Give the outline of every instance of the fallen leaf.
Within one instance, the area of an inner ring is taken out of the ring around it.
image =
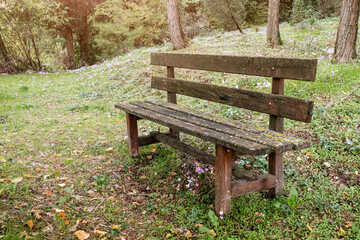
[[[155,152],[156,150],[156,148],[152,148],[151,151],[151,152]]]
[[[59,212],[58,215],[60,218],[66,217],[66,214],[63,212]]]
[[[5,190],[6,189],[0,189],[0,198],[1,196]]]
[[[113,202],[117,201],[116,200],[114,196],[110,196],[107,200]]]
[[[313,229],[309,224],[308,225],[307,223],[307,227],[312,233]]]
[[[355,222],[347,221],[343,223],[345,227],[349,228],[352,227],[352,226],[354,223]]]
[[[63,183],[61,184],[57,184],[59,185],[57,186],[64,187],[67,185]]]
[[[64,224],[68,225],[70,222],[69,220],[64,220]]]
[[[58,208],[54,208],[55,212],[59,213],[60,212],[64,212],[64,210]]]
[[[147,178],[145,177],[147,176],[144,175],[140,176],[141,181],[142,180]]]
[[[255,221],[256,223],[260,223],[263,222],[263,219],[257,218]]]
[[[24,177],[31,178],[33,177],[32,174],[24,174]]]
[[[188,230],[185,235],[185,238],[191,238],[192,236],[191,232]]]
[[[1,180],[0,178],[0,182],[5,182],[9,180],[6,178],[2,178]]]
[[[202,227],[204,225],[202,224],[195,224],[195,227]]]
[[[147,159],[150,160],[153,158],[152,155],[150,155],[146,156]]]
[[[115,230],[119,229],[120,225],[112,225],[112,229],[117,229]]]
[[[79,240],[84,240],[89,238],[90,236],[91,235],[82,230],[79,230],[75,232],[75,234]]]
[[[22,177],[18,177],[20,178],[17,178],[13,180],[11,180],[11,183],[16,183],[21,182],[23,178]]]
[[[344,190],[342,194],[344,197],[350,198],[350,197]]]
[[[37,212],[35,212],[35,215],[37,220],[41,220],[41,215]]]
[[[340,227],[339,229],[338,236],[340,236],[346,232]]]
[[[165,238],[167,239],[172,237],[173,235],[169,233],[168,233]]]
[[[49,196],[53,195],[51,194],[53,193],[47,190],[43,193],[46,195]]]
[[[68,177],[63,177],[58,179],[61,181],[65,181],[68,180]]]
[[[172,177],[173,176],[177,175],[177,173],[173,172],[171,172]]]
[[[107,149],[106,148],[106,152],[112,152],[114,150],[113,147],[111,147]]]
[[[94,230],[94,234],[97,236],[102,237],[106,235],[107,233],[108,232],[98,230]]]
[[[27,225],[30,227],[31,231],[34,225],[33,221],[31,220],[30,219],[27,223]]]
[[[4,159],[0,159],[0,162],[6,163],[6,160]]]
[[[141,205],[137,202],[133,202],[132,205],[138,205],[136,206]]]
[[[217,235],[213,229],[209,231],[209,234],[215,237],[217,236],[215,235]]]
[[[331,167],[331,164],[327,162],[322,163],[328,168]]]
[[[38,168],[34,170],[36,171],[34,172],[40,172],[42,170]]]

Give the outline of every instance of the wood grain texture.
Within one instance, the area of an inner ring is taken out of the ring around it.
[[[214,71],[259,76],[270,77],[274,77],[288,79],[294,79],[308,81],[315,81],[317,64],[317,60],[315,59],[278,58],[266,57],[229,56],[219,55],[191,54],[171,53],[151,53],[151,64],[154,65],[169,66],[183,68]]]
[[[241,195],[264,190],[267,190],[275,187],[277,183],[277,180],[275,176],[268,174],[266,175],[261,176],[257,177],[260,179],[254,181],[243,183],[244,182],[233,181],[231,185],[231,189],[232,197],[240,196]]]
[[[138,131],[137,122],[138,118],[136,116],[129,113],[126,113],[127,125],[128,143],[130,155],[131,157],[135,158],[139,157],[139,148]]]
[[[160,105],[156,105],[146,102],[139,101],[135,102],[132,102],[132,104],[154,112],[168,116],[182,121],[191,123],[203,127],[217,131],[222,133],[227,134],[233,137],[244,139],[271,147],[275,151],[288,151],[294,149],[295,145],[292,141],[286,141],[286,139],[272,136],[264,134],[261,135],[247,131],[246,128],[242,129],[233,127],[223,124],[211,121],[207,119],[200,118],[186,113],[172,109],[170,109]]]
[[[254,91],[231,88],[201,83],[193,82],[170,78],[160,77],[152,77],[151,87],[157,89],[176,93],[201,99],[208,100],[232,106],[249,109],[250,110],[287,118],[304,122],[311,122],[313,107],[313,102],[311,101],[301,99],[273,94],[263,93]]]
[[[282,134],[275,131],[268,130],[264,128],[257,127],[247,124],[241,123],[240,121],[232,120],[225,118],[220,117],[213,114],[206,113],[199,111],[180,105],[176,105],[159,100],[150,99],[145,101],[155,105],[162,106],[186,114],[190,116],[195,116],[206,120],[235,128],[264,136],[269,136],[273,138],[276,138],[283,141],[292,142],[294,146],[293,150],[299,150],[310,146],[310,142],[295,137]]]
[[[215,166],[215,156],[207,153],[189,145],[181,142],[178,139],[166,134],[158,132],[151,132],[151,136],[158,141],[162,142],[167,145],[171,146],[171,147],[193,157],[199,161],[203,163]],[[236,164],[232,164],[232,175],[237,179],[255,180],[257,176],[255,176],[248,171],[240,168]]]
[[[274,151],[271,147],[242,139],[235,138],[229,135],[191,123],[182,121],[168,116],[145,109],[141,107],[130,104],[118,103],[115,107],[133,115],[140,117],[182,132],[187,133],[205,140],[210,141],[216,144],[221,144],[226,147],[246,154],[255,155],[262,155],[267,154]]]
[[[217,215],[223,215],[219,213],[229,214],[231,209],[231,176],[232,154],[232,150],[228,149],[225,147],[217,145],[216,147],[215,170],[215,189],[216,193],[215,198],[215,211]]]
[[[269,174],[274,174],[277,180],[277,185],[273,188],[269,189],[269,198],[273,198],[277,196],[283,195],[283,154],[280,150],[272,153],[268,155],[268,170]],[[278,116],[270,115],[269,122],[269,128],[270,130],[282,133],[284,129],[284,119]],[[283,95],[284,93],[284,79],[278,78],[273,78],[272,83],[272,94]]]

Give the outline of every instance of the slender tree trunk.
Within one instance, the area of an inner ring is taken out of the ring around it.
[[[357,57],[356,50],[356,45],[358,29],[359,8],[360,0],[343,0],[341,11],[339,25],[336,40],[334,52],[334,58],[335,62],[339,62],[346,63],[353,59]]]
[[[181,49],[185,47],[186,43],[186,38],[183,32],[180,21],[179,4],[178,0],[166,0],[167,10],[168,22],[169,26],[170,38],[173,44],[173,48],[176,49]]]
[[[242,35],[243,33],[243,32],[239,24],[233,14],[231,10],[231,8],[230,4],[228,0],[225,0],[225,2],[226,4],[232,19],[234,22],[237,28]]]
[[[10,60],[10,58],[9,58],[7,49],[2,37],[0,33],[0,51],[2,56],[5,61],[5,62],[9,62]]]
[[[279,25],[279,18],[280,0],[269,0],[268,10],[267,25],[267,46],[270,47],[275,47],[279,45],[282,45],[282,41],[280,36]]]
[[[80,58],[82,65],[91,65],[90,60],[89,41],[89,35],[88,16],[88,7],[86,1],[82,1],[81,12],[82,13],[81,20],[81,31],[79,35],[80,51]]]
[[[67,56],[68,54],[67,61],[67,67],[70,69],[74,69],[76,68],[75,57],[74,45],[72,29],[70,27],[66,27],[65,30],[65,37],[67,44]]]

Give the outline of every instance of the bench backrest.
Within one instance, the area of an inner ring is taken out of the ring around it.
[[[285,118],[306,122],[311,122],[313,106],[313,102],[307,100],[284,96],[284,79],[291,79],[307,81],[315,81],[317,64],[317,59],[302,59],[255,57],[231,56],[191,54],[163,53],[151,53],[151,65],[167,66],[167,77],[152,77],[152,88],[163,90],[168,92],[168,101],[176,103],[176,93],[189,96],[221,103],[269,114],[276,119],[270,120],[270,126],[274,122],[270,129],[280,131],[275,125],[284,125],[276,122]],[[255,76],[272,77],[272,94],[267,93],[219,86],[175,79],[174,72],[174,67],[221,72],[242,74]]]

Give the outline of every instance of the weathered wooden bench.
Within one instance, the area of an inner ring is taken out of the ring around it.
[[[283,194],[283,153],[286,151],[303,149],[310,146],[310,142],[283,134],[283,119],[287,118],[304,122],[310,122],[312,117],[313,101],[284,96],[284,79],[291,79],[309,81],[314,81],[316,76],[317,60],[280,58],[231,56],[190,54],[162,53],[152,53],[151,58],[151,65],[167,66],[167,77],[152,77],[151,88],[167,91],[167,102],[156,100],[136,101],[128,103],[119,103],[114,106],[126,112],[129,149],[131,157],[139,157],[139,146],[150,144],[157,142],[163,142],[196,158],[201,161],[215,166],[215,186],[216,190],[215,207],[217,214],[225,214],[230,212],[232,197],[248,193],[265,190],[269,190],[269,196],[273,197]],[[174,67],[268,77],[272,77],[272,94],[266,93],[175,79]],[[176,94],[180,94],[264,113],[270,114],[269,130],[240,123],[177,105]],[[244,155],[261,155],[268,154],[269,165],[267,174],[254,177],[239,170],[233,163],[233,156]],[[214,156],[181,142],[179,136],[179,132],[183,132],[216,144],[216,152]],[[167,133],[153,132],[147,136],[139,137],[137,123],[138,119],[146,119],[170,128]],[[246,181],[241,180],[232,181],[232,174],[244,177]]]

